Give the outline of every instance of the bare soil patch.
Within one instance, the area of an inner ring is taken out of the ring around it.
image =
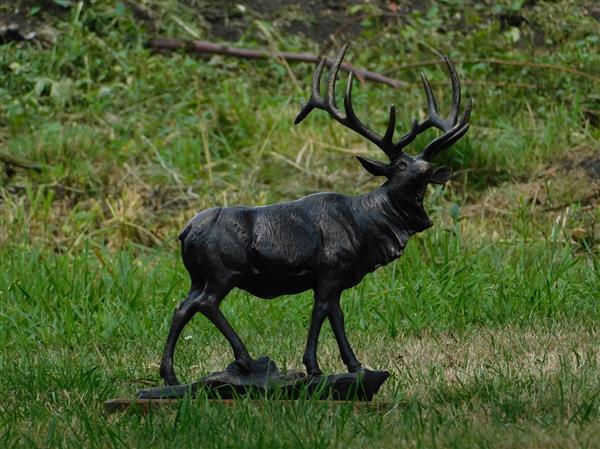
[[[464,207],[463,214],[464,218],[487,220],[496,230],[499,222],[508,222],[503,224],[505,229],[511,229],[509,222],[514,221],[516,208],[526,208],[528,213],[534,220],[552,222],[562,230],[562,236],[585,246],[600,248],[600,152],[595,148],[575,148],[544,167],[527,179],[519,181],[512,181],[492,188],[475,202]]]

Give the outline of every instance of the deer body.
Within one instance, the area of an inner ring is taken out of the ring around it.
[[[180,235],[184,264],[200,285],[216,271],[226,271],[232,275],[231,281],[235,286],[261,298],[272,298],[315,288],[320,274],[335,273],[343,282],[341,286],[345,290],[359,283],[365,275],[399,257],[411,235],[431,225],[422,206],[414,204],[411,211],[397,210],[389,199],[387,189],[382,188],[364,195],[350,196],[334,193],[318,193],[290,202],[260,207],[229,207],[208,209],[195,216]],[[420,209],[421,220],[415,221],[413,210]]]
[[[320,80],[325,61],[321,61],[313,77],[311,98],[295,119],[298,124],[315,108],[325,110],[336,120],[376,144],[391,159],[388,164],[357,157],[363,167],[373,175],[387,177],[386,182],[374,191],[356,196],[333,193],[317,193],[291,202],[259,207],[218,207],[205,210],[191,220],[180,235],[183,262],[191,277],[191,287],[187,297],[175,310],[159,371],[167,384],[178,384],[173,367],[174,350],[182,329],[198,311],[208,318],[228,340],[238,366],[251,374],[255,368],[254,362],[240,338],[220,311],[220,303],[233,288],[239,288],[261,298],[271,298],[313,289],[314,303],[303,361],[309,375],[320,375],[316,352],[320,330],[325,319],[329,320],[343,360],[350,372],[360,371],[361,367],[347,339],[340,302],[342,292],[358,284],[366,274],[400,257],[411,235],[429,228],[432,224],[423,207],[423,198],[430,183],[443,184],[450,178],[450,170],[445,167],[434,169],[431,160],[436,154],[452,145],[467,132],[471,105],[470,101],[459,119],[460,86],[456,72],[451,63],[446,59],[452,82],[452,109],[447,119],[439,117],[433,92],[425,76],[423,82],[427,96],[428,116],[423,122],[414,121],[411,130],[396,143],[392,141],[395,125],[395,108],[391,106],[387,129],[383,137],[369,129],[356,117],[351,104],[352,74],[350,75],[344,100],[345,114],[338,110],[335,101],[335,85],[337,74],[346,50],[345,45],[330,69],[326,97],[320,95]],[[432,127],[445,131],[442,135],[430,142],[420,155],[412,156],[401,151],[420,133]]]

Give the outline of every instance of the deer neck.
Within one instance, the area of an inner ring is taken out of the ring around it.
[[[433,224],[424,208],[423,199],[427,186],[425,185],[422,192],[417,194],[413,191],[408,192],[392,187],[387,182],[373,193],[384,197],[387,205],[390,209],[390,215],[393,215],[398,225],[406,229],[412,235],[430,228]]]
[[[360,222],[370,247],[377,247],[381,250],[375,252],[381,254],[381,260],[377,264],[382,265],[400,256],[410,236],[431,227],[432,223],[423,207],[422,202],[410,201],[407,196],[393,190],[385,184],[377,189],[364,195],[356,197],[357,203],[356,209],[361,217]]]

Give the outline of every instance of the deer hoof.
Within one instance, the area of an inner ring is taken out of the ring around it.
[[[313,367],[315,368],[307,368],[307,372],[308,376],[313,377],[317,377],[322,375],[323,374],[321,370],[317,367]]]
[[[358,372],[362,370],[362,365],[359,363],[355,365],[352,365],[348,366],[348,371],[349,373],[353,373]]]
[[[242,370],[248,373],[252,371],[252,359],[245,357],[240,357],[235,360],[235,364]]]
[[[171,369],[167,368],[167,366],[161,364],[160,369],[160,375],[163,380],[164,380],[165,384],[169,386],[178,385],[180,384],[172,368]]]

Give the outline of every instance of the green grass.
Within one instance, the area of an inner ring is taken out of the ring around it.
[[[435,227],[411,240],[402,258],[371,275],[344,296],[347,330],[359,358],[368,366],[393,372],[377,398],[394,404],[388,412],[353,412],[350,405],[330,408],[314,401],[250,403],[242,400],[232,408],[209,405],[203,398],[145,416],[134,413],[105,417],[101,410],[104,399],[133,396],[137,389],[160,383],[158,364],[174,306],[184,297],[189,281],[180,260],[176,235],[194,212],[216,204],[269,204],[325,189],[357,194],[378,185],[354,160],[353,154],[383,155],[318,112],[299,127],[291,125],[300,101],[305,100],[312,65],[292,65],[294,78],[276,61],[252,62],[220,58],[199,59],[185,54],[156,55],[143,46],[150,33],[123,5],[102,1],[64,9],[62,20],[52,19],[60,40],[48,49],[25,43],[0,45],[0,139],[3,151],[43,164],[42,173],[9,169],[0,177],[0,447],[376,447],[599,447],[600,411],[599,321],[600,317],[600,209],[597,201],[600,181],[584,168],[597,157],[599,131],[583,118],[598,89],[598,82],[565,71],[484,63],[480,59],[531,61],[580,70],[599,78],[598,23],[585,7],[574,2],[538,3],[521,11],[529,23],[503,29],[497,17],[519,13],[520,2],[503,2],[491,10],[455,1],[414,13],[402,24],[388,23],[372,9],[347,58],[357,65],[391,74],[411,85],[402,91],[372,84],[355,87],[355,108],[373,127],[383,128],[388,103],[395,102],[399,110],[398,133],[423,109],[424,94],[417,78],[420,68],[401,69],[402,65],[434,58],[432,47],[456,60],[467,93],[474,98],[473,125],[467,137],[440,158],[457,173],[446,189],[432,188],[427,201]],[[255,356],[267,354],[283,367],[300,368],[312,300],[309,293],[264,302],[236,290],[223,302],[223,310]],[[177,374],[188,382],[231,362],[224,338],[199,315],[185,329],[176,353]],[[182,20],[210,39],[199,18],[179,3],[146,2],[158,13],[158,34],[188,37],[178,24]],[[317,51],[314,43],[251,21],[239,45],[266,46],[261,29],[270,29],[270,44],[286,50]],[[323,326],[318,357],[327,373],[343,369],[330,328]],[[425,66],[442,104],[448,104],[447,76],[440,67]],[[415,152],[431,135],[418,138]],[[465,22],[458,27],[456,13],[464,14]]]

